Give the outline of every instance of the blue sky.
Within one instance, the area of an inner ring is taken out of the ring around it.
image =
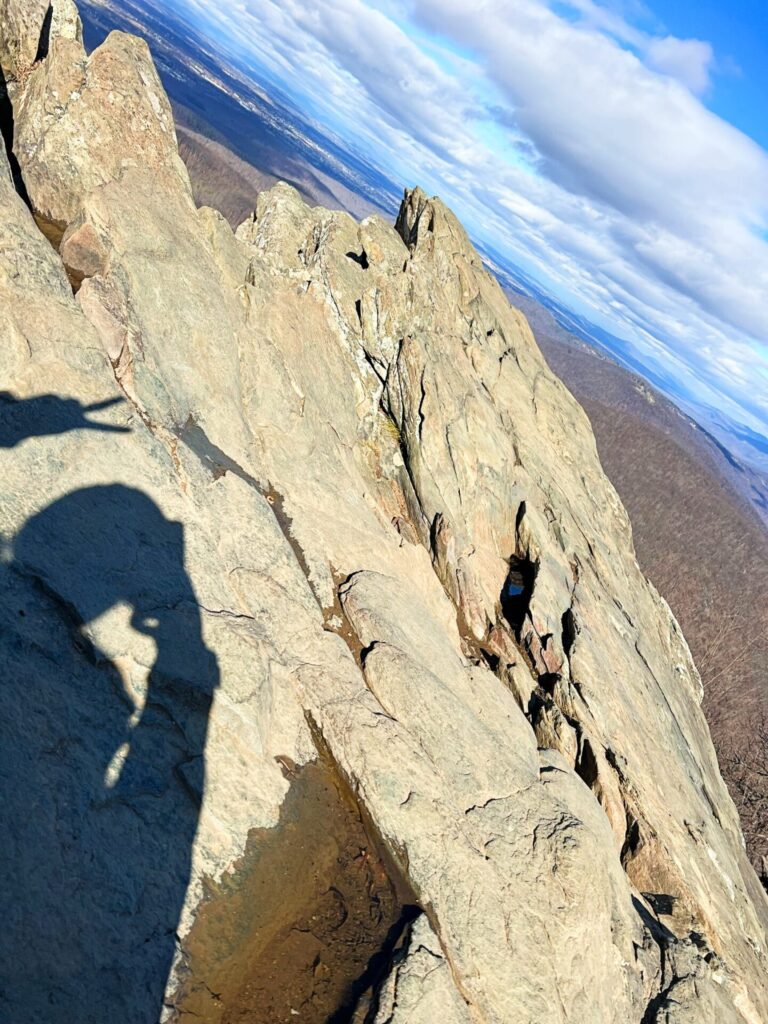
[[[747,133],[764,147],[768,147],[768,116],[765,111],[768,94],[768,5],[762,0],[660,0],[649,7],[667,31],[677,36],[684,35],[711,41],[714,52],[713,85],[704,100],[712,110]]]
[[[768,432],[768,17],[757,0],[478,0],[218,0],[173,0],[174,6],[260,82],[278,83],[306,112],[398,182],[420,185],[449,203],[475,237],[527,271],[560,300],[625,339],[639,357],[675,383],[672,389],[692,403],[766,436]]]

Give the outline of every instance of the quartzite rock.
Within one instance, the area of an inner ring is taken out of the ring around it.
[[[2,174],[0,486],[5,543],[2,646],[8,674],[3,742],[3,872],[13,880],[14,908],[3,908],[1,997],[10,1020],[178,1020],[206,990],[217,1019],[239,1019],[214,984],[224,957],[230,991],[248,992],[250,943],[206,952],[205,934],[252,935],[252,901],[235,898],[253,852],[248,839],[278,825],[288,789],[312,760],[329,767],[376,847],[347,862],[344,887],[329,873],[321,892],[346,891],[354,864],[374,908],[378,865],[425,911],[376,998],[381,1020],[395,986],[402,995],[391,1021],[419,1020],[418,1013],[498,1024],[766,1020],[766,900],[748,863],[699,705],[700,681],[676,622],[636,564],[627,516],[600,467],[586,416],[544,363],[523,316],[510,307],[449,210],[417,189],[406,194],[396,231],[382,221],[309,208],[284,184],[258,196],[255,214],[234,234],[214,211],[196,211],[178,159],[168,105],[144,44],[115,33],[87,59],[76,40],[58,38],[14,97],[18,159],[33,211],[62,249],[57,256]],[[314,1021],[329,983],[319,968],[298,1017]],[[331,950],[335,937],[307,911],[294,925]],[[284,975],[280,983],[303,993],[306,980]],[[509,580],[524,594],[511,611]]]
[[[82,26],[74,0],[0,0],[0,86],[14,96],[37,63],[46,56],[52,40],[60,38],[82,42]]]
[[[79,38],[69,35],[52,38],[48,56],[31,71],[16,101],[14,147],[35,214],[45,223],[63,230],[74,219],[82,198],[99,187],[120,178],[131,166],[149,170],[158,186],[169,176],[181,191],[191,192],[186,171],[179,157],[170,106],[143,40],[115,31],[88,57]],[[66,152],[66,161],[57,157]]]

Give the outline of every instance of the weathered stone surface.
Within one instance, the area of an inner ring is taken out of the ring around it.
[[[395,967],[382,989],[374,1024],[432,1024],[439,1021],[443,1024],[471,1024],[472,1019],[468,1007],[457,991],[439,942],[424,915],[414,923],[402,961]]]
[[[24,74],[33,65],[39,50],[44,21],[49,4],[47,0],[1,0],[0,5],[0,69],[5,77],[15,78],[18,74]]]
[[[81,200],[98,187],[120,178],[129,168],[140,167],[150,171],[157,186],[169,177],[189,194],[188,176],[178,155],[175,131],[169,104],[144,40],[115,31],[88,57],[79,37],[70,32],[51,39],[48,57],[30,72],[16,103],[14,148],[34,210],[38,218],[62,231],[77,216]],[[56,157],[66,152],[65,160]]]
[[[83,29],[77,8],[73,0],[52,0],[51,7],[49,40],[60,38],[74,40],[82,43],[83,35]]]
[[[2,1016],[8,1020],[157,1021],[176,944],[174,937],[192,875],[199,903],[203,877],[218,876],[241,855],[249,829],[276,824],[288,785],[275,756],[305,763],[315,750],[283,669],[272,666],[239,588],[269,565],[270,588],[306,586],[264,500],[234,476],[220,482],[245,517],[256,502],[274,536],[236,540],[230,514],[209,491],[212,475],[186,447],[159,442],[125,402],[88,414],[86,406],[122,397],[99,337],[75,300],[60,261],[9,184],[1,187],[0,292],[4,312],[0,350],[0,456],[4,470],[0,496],[3,539],[2,630],[5,672],[2,750],[4,875],[13,880],[4,902]],[[279,564],[296,577],[294,585],[279,583]]]
[[[4,172],[0,177],[0,298],[7,313],[0,327],[0,527],[4,535],[1,641],[8,679],[2,741],[4,875],[15,880],[0,936],[3,1012],[31,1022],[183,1019],[186,1007],[220,1020],[248,1019],[249,956],[273,933],[286,943],[295,917],[323,946],[326,965],[342,961],[333,941],[359,943],[356,928],[327,926],[348,896],[357,857],[317,857],[316,877],[297,879],[291,913],[260,922],[258,899],[242,897],[254,855],[292,798],[301,823],[301,769],[318,760],[333,774],[374,848],[360,851],[360,904],[389,889],[376,864],[425,911],[376,997],[382,1015],[396,986],[395,1020],[483,1020],[489,1024],[764,1021],[767,903],[744,854],[735,811],[723,785],[701,711],[699,677],[671,612],[636,567],[627,517],[600,467],[586,417],[544,363],[522,315],[510,307],[449,210],[417,190],[407,194],[397,226],[307,207],[283,184],[258,197],[255,214],[234,234],[214,211],[196,211],[178,161],[169,109],[144,45],[116,33],[88,59],[75,41],[58,38],[16,97],[17,155],[37,221],[57,227],[60,255],[47,243]],[[293,954],[263,976],[305,1000],[273,1011],[323,1021],[335,982],[307,981],[305,960]]]

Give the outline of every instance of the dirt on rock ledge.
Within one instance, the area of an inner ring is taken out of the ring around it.
[[[316,1024],[350,1021],[359,997],[388,966],[389,952],[417,911],[409,894],[396,881],[377,840],[363,821],[357,805],[331,766],[321,759],[302,767],[284,766],[292,782],[276,828],[252,830],[240,864],[219,885],[211,883],[185,946],[186,962],[185,979],[175,1001],[178,1020],[196,1019],[211,1024]]]

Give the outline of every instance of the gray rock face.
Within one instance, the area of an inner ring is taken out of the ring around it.
[[[5,76],[14,76],[31,67],[38,54],[48,3],[44,0],[2,0],[0,7],[0,68]]]
[[[449,967],[443,955],[439,941],[423,916],[414,924],[402,962],[394,966],[381,991],[374,1024],[430,1024],[439,1020],[443,1024],[471,1024],[472,1020],[468,1006],[460,996],[452,980]]]
[[[74,0],[0,0],[0,70],[4,76],[16,81],[25,79],[36,63],[45,57],[52,39],[63,38],[82,42],[82,26]]]
[[[130,168],[140,167],[151,173],[154,181],[168,176],[189,192],[189,183],[177,150],[176,137],[169,104],[152,62],[145,42],[116,31],[88,58],[80,38],[69,33],[51,39],[49,56],[32,70],[18,99],[14,148],[23,170],[25,184],[34,201],[35,214],[46,223],[61,229],[74,219],[83,197],[104,185],[121,178]],[[56,159],[59,153],[67,153],[67,160]]]
[[[14,96],[15,151],[33,211],[59,250],[46,241],[6,173],[1,174],[0,510],[5,708],[0,745],[4,877],[0,1004],[7,1020],[101,1022],[111,1019],[324,1021],[333,999],[358,1001],[381,1021],[482,1021],[495,1024],[766,1021],[767,904],[747,859],[700,708],[700,680],[671,612],[636,566],[627,516],[600,467],[586,416],[544,363],[523,316],[510,307],[449,210],[417,189],[406,194],[397,225],[307,207],[287,185],[259,195],[254,215],[234,233],[215,211],[195,209],[177,154],[168,106],[145,46],[118,33],[87,59],[77,39],[59,36]],[[364,951],[370,934],[396,932],[386,915],[395,901],[422,908],[406,944],[384,946],[392,971],[340,980],[340,940]],[[331,846],[313,847],[319,805],[350,831]],[[315,762],[327,773],[321,802],[303,774]],[[360,900],[377,923],[358,928]],[[297,864],[287,882],[277,866]]]

